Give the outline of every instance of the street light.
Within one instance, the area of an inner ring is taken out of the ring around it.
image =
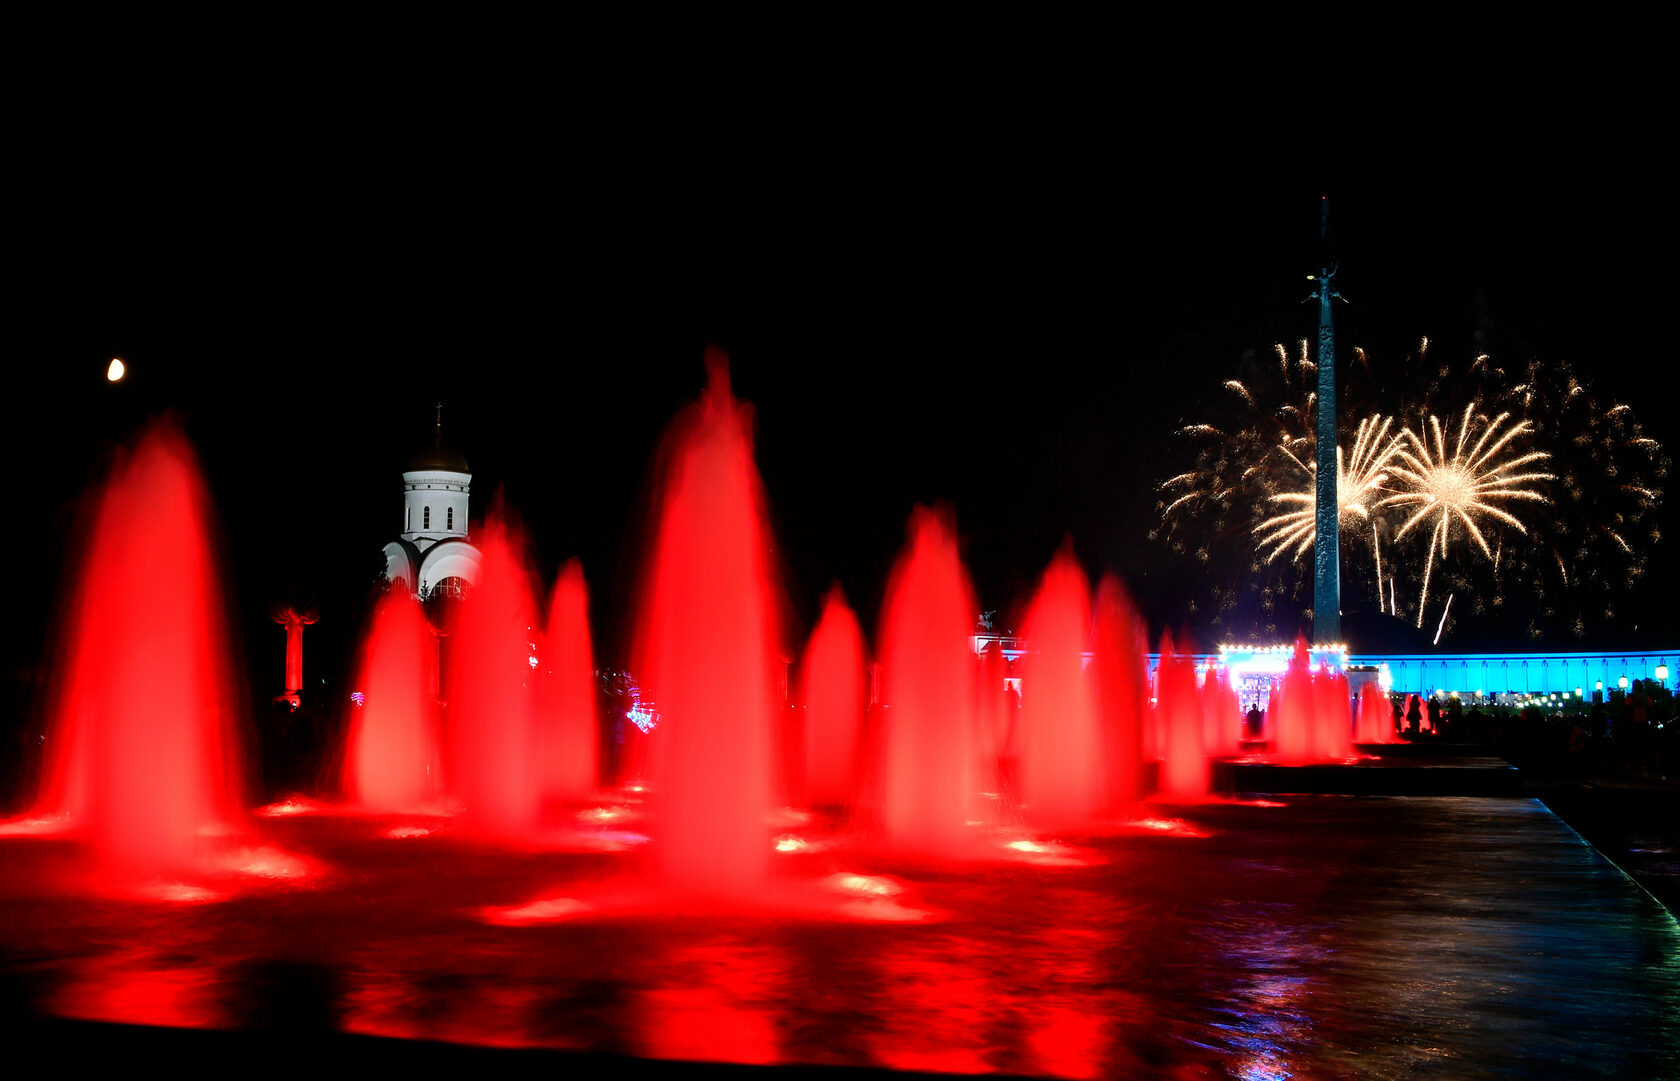
[[[1666,688],[1666,680],[1668,676],[1668,666],[1665,664],[1659,664],[1656,668],[1654,672],[1655,677],[1659,680],[1659,685]]]
[[[1628,686],[1628,677],[1624,675],[1625,676],[1620,677],[1618,682],[1619,688],[1625,691]]]

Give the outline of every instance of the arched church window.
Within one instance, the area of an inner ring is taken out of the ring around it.
[[[405,532],[412,531],[412,507],[405,507]]]
[[[453,508],[451,507],[446,509],[446,529],[453,530]]]
[[[423,507],[423,520],[422,529],[430,529],[430,510],[429,506]]]

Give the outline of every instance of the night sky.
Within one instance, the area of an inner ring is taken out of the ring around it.
[[[1315,333],[1306,275],[1316,269],[1318,197],[1330,191],[1341,272],[1338,347],[1399,360],[1426,334],[1436,355],[1456,363],[1483,350],[1512,365],[1532,356],[1566,359],[1609,397],[1632,402],[1652,435],[1675,449],[1676,376],[1666,332],[1673,218],[1653,179],[1606,188],[1537,171],[1519,183],[1458,170],[1424,181],[1358,182],[1235,168],[1176,181],[1103,156],[980,143],[958,148],[790,147],[744,160],[640,145],[549,161],[512,153],[445,169],[428,153],[304,156],[292,142],[178,170],[143,162],[149,181],[115,185],[82,173],[42,177],[39,208],[23,226],[5,341],[14,386],[5,431],[12,474],[15,615],[7,655],[16,685],[37,661],[63,573],[78,500],[147,416],[174,412],[200,450],[220,515],[248,663],[279,690],[283,634],[264,615],[274,601],[314,601],[322,622],[306,636],[306,669],[338,679],[365,611],[382,544],[400,531],[402,463],[430,438],[433,402],[443,400],[446,436],[472,463],[475,520],[498,491],[529,529],[545,584],[565,557],[581,557],[592,591],[602,660],[620,659],[650,458],[667,420],[701,389],[706,344],[729,351],[735,391],[757,408],[758,450],[797,638],[807,632],[823,589],[837,579],[870,626],[912,505],[940,499],[952,506],[983,607],[1010,616],[1065,536],[1090,573],[1118,571],[1157,630],[1180,618],[1175,589],[1186,569],[1149,538],[1159,483],[1183,456],[1173,430],[1199,418],[1245,354]],[[1627,609],[1628,623],[1680,633],[1659,600],[1677,587],[1671,557],[1656,552],[1648,594]],[[112,355],[131,365],[125,384],[103,380]],[[1663,506],[1664,535],[1676,538],[1672,495]]]

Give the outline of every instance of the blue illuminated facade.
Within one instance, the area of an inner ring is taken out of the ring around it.
[[[1618,652],[1427,654],[1345,654],[1345,667],[1386,669],[1384,683],[1392,692],[1425,695],[1440,692],[1487,696],[1582,693],[1588,701],[1596,689],[1608,692],[1622,688],[1621,681],[1660,680],[1671,688],[1680,676],[1680,649]],[[1195,654],[1198,671],[1221,662],[1222,654]],[[1335,669],[1334,660],[1314,650],[1315,664],[1322,659]],[[1148,655],[1151,677],[1159,660],[1159,654]],[[1238,655],[1228,650],[1224,657],[1227,665]],[[1244,656],[1238,663],[1254,663]]]
[[[1578,689],[1589,702],[1595,690],[1610,693],[1636,681],[1656,680],[1673,689],[1680,676],[1680,648],[1613,652],[1501,653],[1357,654],[1332,646],[1311,649],[1312,667],[1323,666],[1355,676],[1371,670],[1377,673],[1379,682],[1392,692],[1424,695],[1442,693],[1500,698],[1544,694],[1573,695]],[[1262,683],[1282,675],[1294,650],[1292,646],[1258,647],[1228,646],[1220,653],[1191,654],[1198,673],[1222,664],[1236,677],[1253,676]],[[1024,638],[976,634],[972,641],[977,653],[992,644],[999,648],[1010,664],[1029,650]],[[1152,652],[1145,657],[1152,682],[1161,655]],[[1250,697],[1263,686],[1237,688]]]

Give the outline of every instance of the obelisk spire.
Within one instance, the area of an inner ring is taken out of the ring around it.
[[[1319,274],[1308,278],[1318,283],[1312,299],[1319,300],[1316,412],[1316,461],[1313,636],[1314,645],[1326,646],[1340,644],[1339,517],[1336,391],[1332,300],[1341,298],[1330,283],[1337,271],[1331,254],[1328,230],[1328,196],[1321,199],[1320,253],[1322,262]]]

